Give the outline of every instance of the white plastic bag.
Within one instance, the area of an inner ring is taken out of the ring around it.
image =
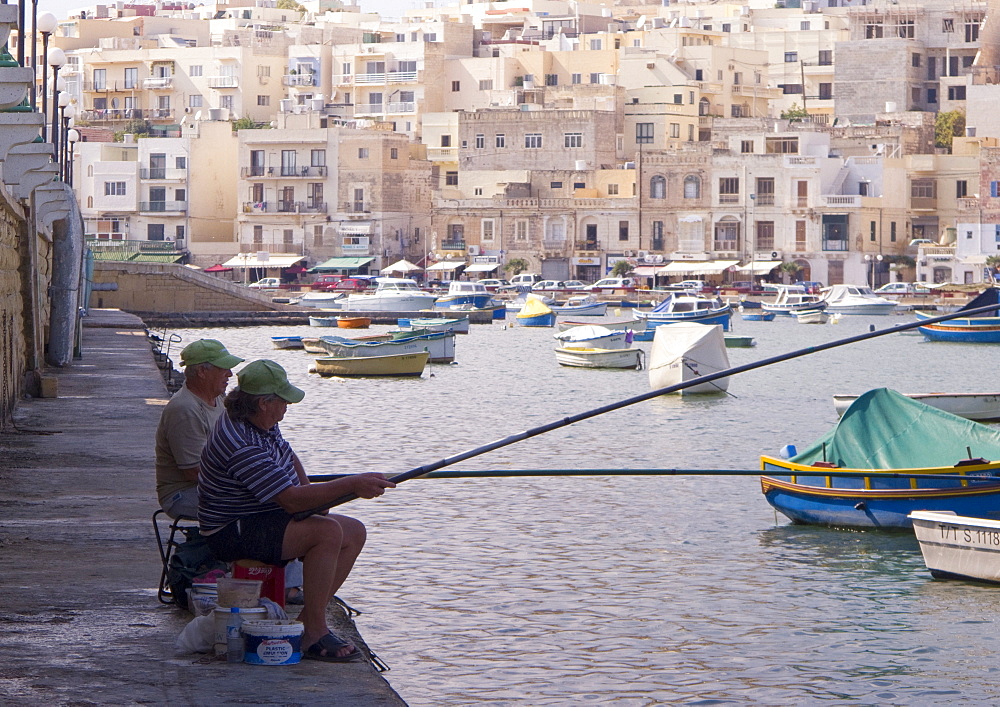
[[[175,646],[178,654],[201,653],[207,653],[212,651],[214,647],[214,615],[197,616],[186,625],[175,641]]]

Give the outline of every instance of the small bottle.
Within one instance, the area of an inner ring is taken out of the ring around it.
[[[226,627],[227,641],[227,662],[232,663],[238,663],[243,662],[244,656],[244,642],[240,631],[242,620],[239,607],[233,607]]]

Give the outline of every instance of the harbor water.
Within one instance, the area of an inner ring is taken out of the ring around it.
[[[616,705],[851,702],[865,704],[994,703],[1000,699],[997,653],[1000,587],[931,579],[911,533],[854,532],[792,525],[766,504],[756,476],[711,477],[692,474],[675,476],[411,480],[376,501],[355,501],[337,510],[362,519],[369,528],[369,544],[339,596],[364,611],[357,624],[374,650],[393,668],[386,677],[410,705]],[[308,396],[290,407],[281,428],[311,473],[378,471],[394,475],[532,427],[649,391],[646,371],[565,369],[555,363],[553,330],[494,325],[475,326],[457,340],[455,365],[431,365],[420,379],[326,379],[307,372],[311,354],[272,348],[270,336],[337,334],[335,329],[272,327],[177,330],[185,344],[200,337],[218,338],[241,357],[277,359]],[[758,469],[760,453],[775,454],[786,444],[806,445],[837,422],[831,396],[885,386],[904,392],[996,392],[1000,347],[925,342],[919,335],[894,334],[743,373],[730,381],[729,395],[658,398],[566,427],[463,462],[461,469],[555,469],[594,468]],[[734,334],[754,336],[757,347],[727,350],[733,366],[913,319],[904,316],[844,317],[837,324],[803,325],[786,316],[769,323],[734,320]],[[626,308],[592,323],[630,318]]]

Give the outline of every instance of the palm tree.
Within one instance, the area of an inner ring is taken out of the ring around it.
[[[626,259],[621,259],[615,263],[610,273],[610,276],[615,277],[626,277],[634,270],[634,266]]]
[[[529,265],[528,261],[522,258],[513,258],[508,261],[504,267],[504,271],[516,275],[528,269]]]
[[[786,261],[781,263],[778,269],[783,275],[783,280],[787,283],[788,279],[792,277],[803,269],[801,265],[793,261]]]

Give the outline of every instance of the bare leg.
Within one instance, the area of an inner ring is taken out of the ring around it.
[[[303,557],[303,582],[304,604],[300,617],[304,625],[303,647],[311,646],[329,632],[326,617],[326,609],[330,600],[346,579],[363,547],[366,536],[363,524],[353,519],[338,515],[322,516],[314,515],[304,520],[290,522],[286,528],[282,550],[283,559]],[[343,647],[337,654],[342,656],[350,653],[354,647]]]

